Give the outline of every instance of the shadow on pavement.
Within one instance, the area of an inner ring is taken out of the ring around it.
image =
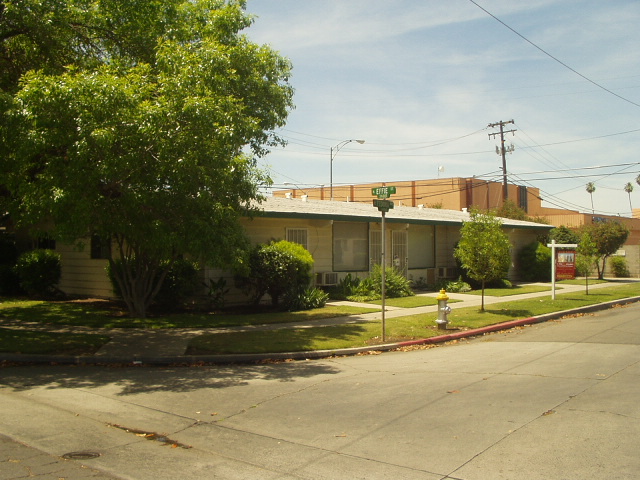
[[[105,367],[69,366],[59,369],[48,366],[22,366],[4,370],[0,383],[15,391],[26,391],[37,388],[54,389],[60,388],[67,389],[77,388],[88,389],[112,385],[120,389],[118,395],[127,395],[157,392],[189,392],[205,388],[212,389],[246,385],[251,381],[259,380],[285,382],[292,382],[302,378],[337,374],[340,370],[331,366],[314,362],[299,362],[283,363],[274,364],[219,365],[209,366],[144,367],[134,368],[127,364],[126,368],[114,366]]]

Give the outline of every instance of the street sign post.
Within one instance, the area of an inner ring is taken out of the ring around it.
[[[377,207],[381,214],[381,220],[382,252],[381,256],[382,264],[381,280],[382,314],[382,342],[386,341],[385,308],[385,297],[386,277],[385,273],[386,267],[386,262],[385,258],[386,248],[385,219],[385,213],[394,208],[394,204],[392,201],[388,200],[389,196],[396,193],[396,186],[386,186],[382,187],[372,188],[372,195],[377,196],[378,200],[373,200],[373,206]]]

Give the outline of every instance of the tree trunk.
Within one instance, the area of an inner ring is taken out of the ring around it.
[[[480,311],[483,312],[485,311],[484,305],[485,287],[485,280],[483,279],[481,284],[482,288],[481,303],[481,307]]]
[[[585,282],[586,292],[587,296],[589,294],[588,289],[588,271],[585,275]]]

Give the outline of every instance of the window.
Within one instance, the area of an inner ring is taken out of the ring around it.
[[[303,246],[304,248],[308,250],[308,230],[299,228],[286,228],[286,240],[290,242],[299,244]]]
[[[409,230],[409,250],[411,254],[409,258],[409,268],[430,268],[435,267],[435,226],[422,226],[412,225]]]
[[[91,238],[91,243],[90,247],[91,251],[91,259],[109,259],[111,256],[111,243],[110,239],[106,239],[95,234]]]
[[[371,269],[374,265],[381,265],[382,261],[382,235],[381,230],[370,230],[370,257],[369,261]]]
[[[525,186],[518,186],[518,206],[524,210],[526,212],[528,212],[528,196],[527,187]]]
[[[48,236],[44,236],[37,239],[37,247],[35,248],[42,249],[46,249],[55,250],[56,248],[56,242],[52,238]]]
[[[367,271],[369,262],[368,256],[368,223],[333,222],[333,267],[334,271]]]

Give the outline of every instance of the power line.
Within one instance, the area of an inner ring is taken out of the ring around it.
[[[539,46],[524,36],[497,17],[473,0],[468,0],[472,3],[521,38],[538,50],[558,63],[582,78],[592,84],[606,92],[622,100],[635,106],[640,107],[640,104],[634,102],[614,92],[607,88],[584,75],[568,65]]]

